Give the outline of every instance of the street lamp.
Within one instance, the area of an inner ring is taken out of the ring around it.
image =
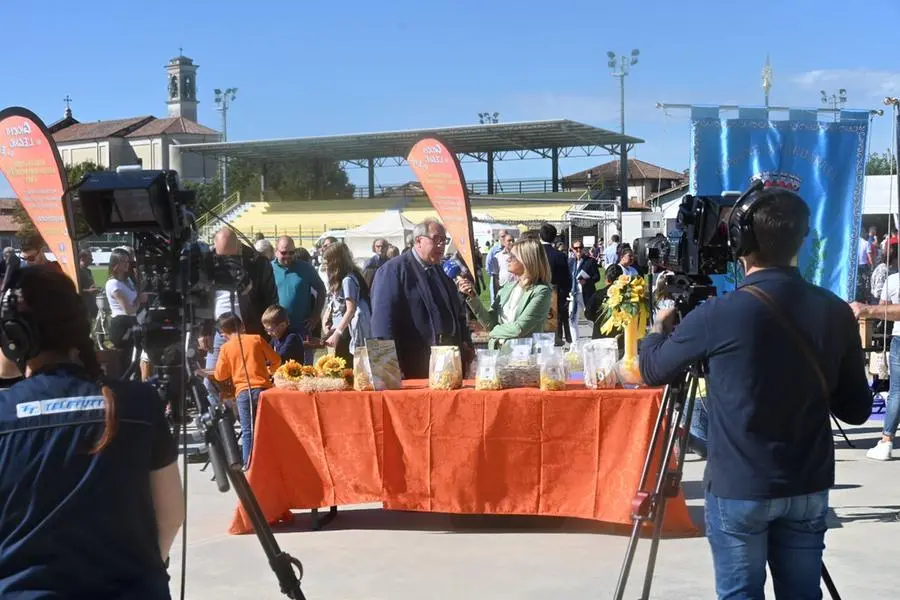
[[[628,56],[618,56],[612,50],[607,53],[610,75],[619,78],[620,90],[620,132],[624,137],[625,131],[625,78],[630,72],[631,67],[637,64],[640,53],[638,49],[633,49]],[[620,234],[622,231],[622,212],[628,209],[628,169],[627,144],[623,141],[620,146],[620,161],[619,176],[620,198],[620,210],[618,223]]]
[[[839,121],[839,106],[843,106],[847,101],[847,90],[841,87],[837,92],[833,92],[830,96],[823,90],[820,91],[822,104],[831,105],[833,112],[835,121]]]
[[[234,101],[236,97],[237,88],[228,88],[223,91],[217,87],[214,91],[214,101],[218,109],[222,114],[222,142],[227,141],[227,114],[230,107],[230,103]],[[227,165],[228,161],[227,157],[223,157],[221,166],[222,172],[221,176],[222,182],[223,200],[228,197],[227,172]]]
[[[487,112],[482,112],[478,113],[479,123],[483,125],[486,124],[494,124],[498,123],[499,119],[499,112],[495,112],[491,113]]]

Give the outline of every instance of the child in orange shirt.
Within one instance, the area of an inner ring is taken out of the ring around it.
[[[261,336],[243,333],[244,327],[240,318],[230,312],[226,312],[217,319],[217,327],[226,340],[220,350],[214,373],[214,379],[218,381],[232,380],[235,389],[238,415],[242,431],[242,449],[244,468],[248,466],[252,448],[254,420],[255,413],[261,391],[272,387],[271,376],[281,364],[281,358]]]

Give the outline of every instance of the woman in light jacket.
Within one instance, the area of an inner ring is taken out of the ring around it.
[[[490,310],[486,309],[476,295],[472,283],[464,279],[457,279],[459,291],[467,296],[467,303],[481,324],[489,329],[490,343],[492,347],[503,340],[528,337],[537,332],[543,332],[551,308],[552,290],[550,283],[550,268],[546,253],[541,243],[533,239],[522,239],[513,245],[510,253],[508,270],[519,279],[508,283],[501,288],[494,299]]]

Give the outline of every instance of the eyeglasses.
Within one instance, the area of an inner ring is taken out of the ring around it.
[[[291,256],[295,255],[296,251],[294,250],[287,250],[283,251],[279,251],[278,253],[283,256]]]
[[[448,240],[446,237],[438,235],[433,236],[419,236],[419,237],[428,239],[432,241],[436,246],[443,246],[447,244]]]
[[[38,254],[36,253],[34,254],[24,254],[22,255],[22,259],[26,262],[35,262],[38,258]]]
[[[579,251],[583,249],[583,247],[581,246],[573,246],[573,250],[575,251]]]

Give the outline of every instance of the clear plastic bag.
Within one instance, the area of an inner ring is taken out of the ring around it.
[[[476,353],[475,380],[475,389],[480,390],[498,390],[502,389],[497,369],[497,363],[499,356],[499,352],[495,350],[478,349]]]
[[[565,356],[561,348],[555,348],[552,350],[544,353],[540,366],[540,389],[544,391],[561,391],[566,389],[567,373]]]
[[[353,356],[353,384],[354,390],[361,391],[375,391],[372,372],[367,349],[364,345],[354,349]]]
[[[617,383],[616,368],[618,361],[618,342],[614,339],[598,339],[586,344],[583,350],[584,378],[585,386],[590,389],[606,389],[615,387]]]
[[[582,338],[573,341],[565,355],[566,363],[569,372],[584,372],[584,367],[583,352],[584,348],[591,340],[586,338]]]
[[[459,348],[455,346],[433,346],[431,350],[429,374],[429,388],[436,390],[454,390],[462,387],[463,376],[462,363]]]

